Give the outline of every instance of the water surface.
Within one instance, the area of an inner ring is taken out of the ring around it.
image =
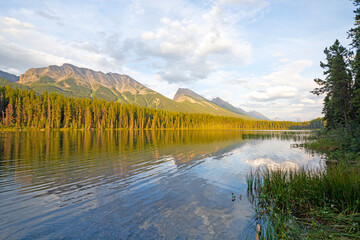
[[[250,169],[262,165],[297,167],[304,165],[318,166],[321,161],[319,155],[310,154],[299,148],[292,148],[292,144],[301,142],[310,133],[306,132],[266,131],[249,132],[239,131],[42,131],[29,131],[25,132],[4,132],[0,134],[0,239],[30,239],[34,238],[51,239],[75,238],[80,239],[215,239],[253,239],[254,235],[251,203],[246,198],[246,183],[245,178]],[[232,202],[232,193],[236,194],[236,200]]]

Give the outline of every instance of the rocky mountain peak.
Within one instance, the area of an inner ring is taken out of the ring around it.
[[[189,89],[185,88],[179,88],[175,95],[173,100],[176,101],[181,101],[184,97],[188,97],[192,98],[196,100],[204,101],[208,101],[207,99]]]
[[[68,79],[72,79],[78,84],[84,84],[93,88],[98,88],[95,86],[100,85],[104,86],[108,88],[114,88],[119,92],[123,92],[128,91],[132,93],[137,93],[141,94],[145,92],[154,92],[130,77],[126,75],[114,73],[104,73],[100,71],[96,71],[86,68],[78,67],[68,63],[64,63],[63,65],[59,66],[55,65],[51,65],[47,67],[41,68],[34,68],[30,69],[20,76],[20,83],[25,84],[30,84],[38,81],[45,76],[51,78],[55,83],[67,80]]]

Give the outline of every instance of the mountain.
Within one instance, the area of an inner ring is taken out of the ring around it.
[[[31,89],[40,94],[45,91],[59,93],[69,97],[75,97],[96,98],[128,104],[132,104],[140,106],[179,112],[200,113],[204,113],[242,118],[256,120],[253,118],[242,114],[238,114],[227,110],[220,107],[208,100],[188,89],[180,89],[175,96],[175,100],[170,99],[153,90],[148,88],[127,75],[114,73],[105,73],[85,68],[81,68],[70,64],[63,64],[62,66],[50,65],[52,66],[41,68],[34,68],[27,70],[24,74],[20,75],[19,84],[24,87]],[[9,83],[2,84],[0,81],[0,85],[5,85]]]
[[[245,115],[250,116],[257,119],[266,120],[271,120],[268,118],[264,115],[256,111],[253,111],[247,112],[241,108],[237,107],[234,107],[234,106],[218,97],[217,97],[213,99],[212,98],[212,102],[219,106],[232,112]]]
[[[258,119],[271,121],[271,119],[270,119],[261,113],[256,111],[250,111],[246,113],[248,114],[248,115]]]
[[[207,99],[196,93],[189,89],[183,88],[179,88],[175,95],[173,100],[178,102],[182,102],[186,100],[187,99],[192,99],[200,101],[208,101]]]
[[[234,106],[218,97],[214,98],[211,101],[217,105],[230,111],[237,113],[248,115],[248,113],[244,110],[243,109],[238,107],[234,107]]]
[[[174,101],[181,103],[187,106],[187,109],[191,110],[191,112],[206,113],[210,113],[210,114],[227,116],[234,117],[242,117],[240,118],[255,120],[253,117],[248,116],[241,113],[236,113],[223,108],[210,101],[198,94],[189,89],[183,88],[179,88],[174,97]]]
[[[36,92],[41,93],[45,91],[59,93],[67,96],[104,99],[110,101],[117,101],[121,103],[132,104],[140,106],[149,107],[174,111],[178,108],[181,109],[179,104],[152,90],[146,87],[132,78],[126,75],[114,73],[105,73],[85,68],[80,68],[70,64],[65,64],[58,66],[53,65],[45,68],[36,68],[30,69],[20,76],[20,83],[30,88]]]
[[[12,82],[17,82],[19,81],[19,77],[13,74],[8,73],[0,70],[0,77],[1,77],[8,80]]]

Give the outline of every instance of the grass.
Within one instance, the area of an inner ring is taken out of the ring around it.
[[[360,165],[359,140],[356,136],[349,139],[349,135],[338,132],[327,132],[313,137],[302,146],[306,148],[326,154],[329,164],[319,169],[310,168],[290,169],[281,168],[273,169],[262,167],[252,171],[247,175],[248,191],[248,196],[255,208],[255,218],[262,223],[263,227],[262,239],[360,239]]]
[[[336,139],[327,137],[323,137],[325,138],[319,138],[315,140],[317,141],[311,141],[304,144],[305,147],[316,151],[324,153],[330,151],[334,151],[338,149],[338,145],[339,145]]]
[[[333,166],[329,166],[325,169],[310,169],[302,168],[297,170],[285,169],[271,169],[263,167],[251,172],[247,178],[249,199],[255,205],[256,218],[265,222],[265,230],[262,236],[266,239],[360,239],[360,172],[359,165],[349,165],[345,163],[341,163]]]

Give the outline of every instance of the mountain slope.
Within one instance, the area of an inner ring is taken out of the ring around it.
[[[257,119],[266,120],[271,120],[268,118],[264,115],[256,111],[253,111],[247,112],[241,108],[237,107],[234,107],[234,106],[218,97],[217,97],[213,99],[212,98],[212,102],[221,107],[235,113],[247,115],[253,117]]]
[[[29,88],[28,87],[21,84],[16,83],[2,77],[0,77],[0,86],[6,86],[8,85],[13,88],[18,88],[24,90],[29,90]]]
[[[217,105],[228,110],[233,112],[242,114],[247,115],[248,115],[246,111],[238,107],[234,107],[234,106],[218,97],[214,98],[211,101]]]
[[[67,96],[104,99],[110,101],[117,101],[121,103],[132,104],[140,106],[149,107],[174,111],[179,108],[179,104],[148,88],[130,77],[126,75],[114,73],[105,73],[85,68],[80,68],[67,63],[60,66],[53,65],[45,68],[36,68],[30,69],[24,74],[20,76],[20,83],[32,89],[36,92],[41,93],[45,91],[59,93]]]
[[[271,119],[270,119],[261,113],[256,111],[251,111],[247,112],[248,115],[254,117],[258,119],[271,121]]]
[[[12,82],[16,82],[19,81],[19,77],[13,74],[8,73],[0,70],[0,77],[1,77],[8,80]]]
[[[246,119],[255,120],[254,118],[244,115],[244,114],[232,112],[221,107],[213,103],[205,98],[201,96],[189,89],[184,88],[180,88],[177,92],[174,97],[174,101],[181,103],[187,107],[192,112],[204,113],[208,113],[216,115],[228,116],[233,117],[238,117]]]

